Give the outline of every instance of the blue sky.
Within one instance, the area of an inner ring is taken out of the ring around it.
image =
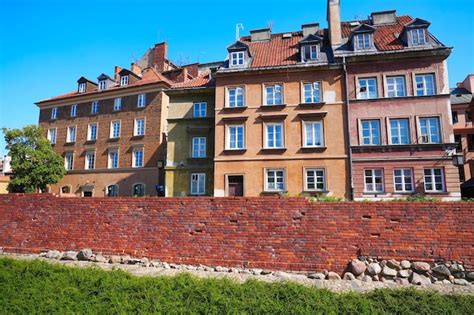
[[[76,80],[82,75],[94,79],[102,72],[112,75],[114,65],[129,67],[131,61],[138,58],[155,43],[165,41],[169,43],[169,57],[176,62],[207,62],[225,59],[226,47],[235,39],[235,23],[244,23],[244,35],[251,29],[264,27],[271,23],[274,33],[300,29],[300,25],[311,22],[320,22],[321,26],[326,27],[326,0],[314,0],[305,2],[283,1],[198,1],[104,0],[100,1],[84,0],[0,0],[0,127],[15,128],[38,122],[38,111],[33,102],[76,89]],[[341,14],[343,20],[363,18],[375,11],[397,9],[398,14],[407,14],[432,21],[430,29],[444,44],[454,47],[449,63],[451,87],[470,73],[474,73],[474,0],[447,1],[443,0],[341,0]],[[3,136],[0,136],[0,155],[5,153]]]

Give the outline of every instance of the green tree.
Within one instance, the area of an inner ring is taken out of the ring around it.
[[[9,192],[22,192],[31,193],[40,191],[44,193],[47,189],[47,185],[57,183],[65,174],[65,170],[62,157],[54,152],[49,141],[44,135],[44,133],[40,127],[35,125],[29,125],[19,129],[12,129],[2,128],[6,143],[6,147],[11,157],[11,164],[14,176],[10,182],[8,188]]]

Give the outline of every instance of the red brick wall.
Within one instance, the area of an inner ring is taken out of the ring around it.
[[[474,268],[474,208],[472,203],[309,203],[303,198],[144,198],[61,198],[50,195],[0,195],[0,245],[5,251],[26,252],[37,252],[49,249],[67,250],[89,248],[106,253],[125,253],[139,257],[144,256],[175,263],[254,267],[293,270],[319,270],[326,269],[342,272],[350,259],[360,254],[388,258],[430,260],[460,260],[469,268]]]

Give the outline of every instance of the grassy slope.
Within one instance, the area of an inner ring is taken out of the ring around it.
[[[290,283],[271,284],[255,281],[250,281],[242,285],[229,280],[199,279],[184,274],[173,278],[135,277],[121,271],[108,272],[94,268],[83,269],[53,265],[39,261],[19,261],[0,257],[0,313],[100,313],[105,314],[120,313],[215,314],[260,314],[267,313],[288,314],[335,314],[348,313],[352,314],[371,313],[412,314],[474,314],[474,296],[444,296],[430,292],[421,292],[414,290],[378,290],[368,294],[335,294],[326,290],[310,288]]]

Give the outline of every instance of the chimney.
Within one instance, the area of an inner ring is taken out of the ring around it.
[[[167,46],[166,42],[161,42],[163,43],[156,44],[154,48],[153,57],[153,64],[157,71],[162,72],[166,70],[165,68],[167,55]]]
[[[114,80],[117,82],[119,82],[120,78],[119,72],[123,69],[122,68],[118,66],[115,66],[114,73]]]
[[[307,37],[308,35],[315,34],[319,31],[319,23],[311,23],[309,24],[305,24],[301,26],[302,31],[303,33],[303,37]]]
[[[269,41],[271,37],[271,29],[269,28],[266,28],[262,29],[252,30],[250,31],[251,37],[251,42],[265,41]]]
[[[193,63],[195,64],[190,64],[183,67],[188,70],[186,71],[193,77],[197,77],[198,75],[198,63]]]
[[[142,74],[142,68],[135,63],[131,63],[131,68],[130,68],[132,72],[139,76],[143,75]]]
[[[389,10],[391,11],[387,11],[375,12],[371,13],[371,17],[372,25],[374,25],[393,24],[397,22],[396,14],[396,10]]]
[[[329,33],[330,41],[332,46],[337,46],[341,45],[342,41],[341,29],[340,12],[340,0],[328,0],[327,18],[328,22]]]

